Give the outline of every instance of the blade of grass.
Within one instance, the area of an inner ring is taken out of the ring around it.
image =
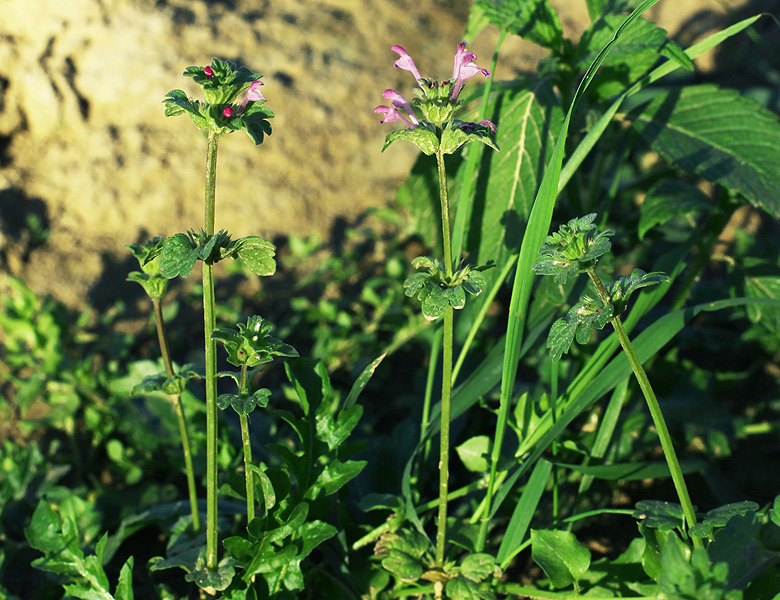
[[[575,93],[555,145],[552,157],[547,166],[529,217],[517,263],[516,275],[511,297],[504,358],[498,419],[491,458],[490,474],[486,493],[488,512],[492,501],[498,459],[501,453],[511,397],[513,392],[528,305],[534,278],[532,264],[549,230],[559,186],[559,182],[569,125],[578,100],[586,90],[609,51],[625,30],[646,10],[659,0],[643,0],[618,28],[612,38],[599,53],[587,70]],[[488,525],[488,520],[482,520],[476,546],[478,553],[484,549]]]

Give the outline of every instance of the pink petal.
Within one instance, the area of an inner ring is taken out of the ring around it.
[[[415,77],[418,80],[422,78],[413,60],[402,46],[398,45],[395,45],[390,48],[401,57],[394,62],[394,66],[411,72]]]

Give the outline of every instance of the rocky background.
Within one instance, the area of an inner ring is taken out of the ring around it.
[[[409,91],[415,86],[409,73],[393,70],[392,44],[404,44],[423,73],[446,79],[451,71],[452,55],[464,32],[469,1],[461,0],[1,0],[0,10],[0,269],[23,278],[37,293],[51,294],[73,308],[124,295],[131,284],[123,282],[128,270],[134,268],[124,244],[201,226],[205,141],[186,116],[165,119],[161,101],[166,92],[177,87],[195,95],[196,87],[180,74],[189,65],[207,65],[213,56],[232,60],[264,74],[264,93],[275,114],[273,135],[257,148],[242,132],[222,138],[219,155],[217,225],[234,235],[327,232],[336,217],[351,218],[368,207],[387,203],[415,157],[412,146],[398,144],[379,154],[386,130],[372,111],[387,86]],[[742,0],[663,0],[647,14],[685,45],[736,20],[728,11],[746,3]],[[503,47],[497,78],[510,78],[519,72],[533,70],[543,51],[514,39]],[[569,37],[577,38],[588,22],[584,0],[553,0]],[[488,66],[495,36],[490,30],[468,47]]]

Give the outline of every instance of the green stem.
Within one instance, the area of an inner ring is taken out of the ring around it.
[[[246,490],[247,523],[251,522],[254,518],[255,514],[254,488],[253,481],[253,473],[249,470],[252,463],[252,455],[248,424],[248,416],[244,414],[240,414],[240,424],[244,459]],[[243,364],[241,368],[240,385],[240,396],[248,395],[247,378],[247,365]]]
[[[450,428],[450,411],[452,384],[454,309],[448,305],[445,310],[443,328],[442,383],[441,414],[439,477],[439,504],[436,546],[436,566],[442,569],[444,562],[444,553],[446,537],[447,503],[448,492]],[[440,144],[436,152],[441,208],[441,216],[445,274],[449,280],[452,276],[452,252],[450,236],[449,204],[447,182],[443,151]]]
[[[189,434],[180,393],[173,396],[173,401],[179,427],[185,464],[189,499],[191,508],[193,531],[197,533],[200,529],[200,516],[197,503],[197,495]],[[160,299],[152,298],[154,313],[159,345],[168,378],[175,375],[173,367]]]
[[[217,422],[218,418],[216,400],[217,391],[216,370],[216,341],[211,338],[215,327],[215,303],[213,265],[207,261],[203,261],[203,304],[204,322],[206,406],[206,448],[207,460],[206,473],[207,503],[206,534],[207,542],[206,565],[209,570],[216,570],[218,565],[217,531],[218,515],[217,486],[217,443],[218,439]],[[205,196],[205,231],[208,236],[214,235],[215,213],[216,166],[218,144],[218,134],[210,132],[208,138]]]
[[[622,323],[620,317],[616,316],[611,321],[621,345],[626,355],[645,398],[658,435],[685,518],[688,528],[696,525],[696,516],[671,438],[659,404],[646,373]],[[587,271],[604,305],[608,304],[609,298],[606,290],[594,267],[590,267]],[[693,546],[703,547],[701,539],[692,535]]]
[[[444,313],[442,384],[440,448],[439,475],[439,504],[436,551],[436,564],[439,568],[443,567],[444,559],[444,549],[446,538],[447,503],[448,497],[448,470],[450,435],[450,410],[452,382],[452,361],[454,310],[451,306],[447,306]]]
[[[437,156],[438,178],[440,195],[441,215],[443,243],[445,272],[448,277],[452,277],[453,271],[452,261],[453,263],[450,228],[449,205],[447,181],[444,159],[444,155],[440,144],[435,155]]]

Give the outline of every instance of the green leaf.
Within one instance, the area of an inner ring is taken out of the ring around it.
[[[414,582],[418,580],[423,572],[423,568],[417,559],[402,551],[394,548],[387,549],[387,555],[381,561],[382,566],[402,581],[407,582]]]
[[[375,359],[368,365],[364,369],[354,382],[347,397],[344,402],[343,410],[349,409],[351,407],[356,403],[361,393],[373,375],[376,369],[387,355],[387,351]]]
[[[272,243],[258,236],[251,236],[236,240],[235,251],[237,256],[250,271],[259,276],[271,276],[276,272],[275,247]]]
[[[474,4],[483,12],[485,18],[498,28],[504,30],[540,45],[554,52],[560,50],[563,43],[563,31],[557,14],[547,0],[476,0]]]
[[[612,305],[604,307],[600,301],[595,301],[583,296],[583,299],[572,307],[564,317],[555,321],[548,336],[547,347],[550,351],[552,363],[561,359],[562,354],[567,353],[574,339],[580,344],[584,344],[589,341],[593,325],[601,330],[614,315]]]
[[[57,551],[63,547],[66,543],[61,536],[62,522],[59,516],[51,507],[47,502],[41,499],[38,504],[35,510],[29,527],[25,529],[25,535],[31,547],[44,553]]]
[[[686,560],[690,555],[690,548],[681,541],[675,530],[671,529],[663,530],[654,528],[650,528],[640,525],[640,531],[645,542],[645,546],[643,551],[641,560],[642,566],[646,574],[656,581],[662,573],[666,572],[666,568],[663,563],[663,558],[664,552],[669,553],[666,549],[670,546],[674,548],[673,553],[679,552]]]
[[[198,258],[196,247],[190,238],[186,234],[178,233],[166,239],[163,243],[160,259],[160,270],[161,274],[169,279],[179,276],[188,277],[194,265]]]
[[[489,592],[482,592],[477,583],[467,578],[457,576],[448,580],[445,586],[446,597],[452,600],[486,600],[491,597],[495,597]]]
[[[766,211],[774,217],[780,216],[780,146],[775,142],[780,136],[780,125],[776,116],[751,99],[741,96],[735,91],[721,89],[713,85],[700,85],[658,94],[648,105],[630,115],[634,127],[652,148],[668,160],[686,170],[741,194],[753,205]]]
[[[614,307],[614,314],[619,315],[624,311],[629,298],[634,291],[641,288],[669,281],[668,275],[660,272],[646,273],[642,269],[635,268],[629,276],[620,276],[612,283],[606,287],[610,300]]]
[[[590,551],[579,543],[573,533],[560,530],[532,530],[531,535],[532,557],[545,573],[554,587],[559,588],[565,587],[580,580],[590,566],[591,555]]]
[[[332,525],[317,520],[309,522],[303,524],[299,531],[303,544],[300,552],[297,558],[302,559],[306,557],[318,546],[325,541],[331,538],[337,534],[338,530]]]
[[[682,507],[680,504],[654,500],[645,500],[636,503],[636,509],[633,514],[634,518],[638,519],[644,527],[663,530],[669,530],[675,528],[681,528],[683,524],[684,515]]]
[[[497,90],[491,101],[488,113],[500,126],[497,132],[497,142],[502,148],[502,152],[488,154],[486,170],[491,175],[479,181],[473,210],[471,229],[479,232],[479,240],[469,239],[469,244],[479,264],[494,259],[500,270],[522,241],[522,225],[527,220],[542,173],[540,166],[550,158],[554,141],[553,132],[560,127],[562,116],[560,106],[549,81],[545,79],[521,81],[516,87],[502,88],[496,84]]]
[[[604,61],[591,86],[591,93],[600,98],[608,98],[621,92],[652,68],[657,61],[662,49],[667,45],[677,47],[672,52],[676,58],[683,53],[676,44],[667,38],[665,30],[640,17],[627,27]],[[624,19],[621,14],[608,14],[596,21],[582,35],[577,47],[578,56],[577,67],[583,71],[612,37]],[[686,66],[691,63],[688,59]]]
[[[478,141],[498,151],[499,149],[494,140],[494,135],[490,127],[479,123],[473,123],[461,121],[454,119],[447,123],[447,126],[442,130],[441,147],[443,154],[452,154],[463,145],[472,141]]]
[[[266,513],[272,509],[276,503],[276,492],[272,482],[266,471],[253,464],[249,464],[248,467],[249,471],[253,473],[257,479],[261,497],[263,498],[263,502],[264,510]]]
[[[116,600],[134,600],[134,597],[132,583],[132,572],[134,561],[134,559],[131,555],[127,560],[121,569],[115,593]]]
[[[258,407],[263,408],[267,407],[271,393],[269,389],[262,388],[249,395],[234,394],[228,393],[219,395],[217,399],[217,405],[219,409],[224,410],[229,406],[233,408],[238,415],[248,415]]]
[[[306,493],[306,497],[313,500],[318,496],[320,490],[323,490],[325,496],[331,495],[359,474],[368,462],[364,461],[359,461],[349,460],[343,463],[337,459],[333,459],[322,471],[313,485]]]
[[[647,232],[658,225],[664,225],[675,217],[679,217],[694,211],[709,211],[713,209],[713,204],[703,192],[695,187],[676,180],[665,180],[649,190],[641,206],[641,213],[638,228],[639,239],[643,239]]]
[[[532,517],[536,512],[539,502],[544,491],[552,469],[552,465],[548,460],[540,459],[535,464],[530,477],[514,510],[498,552],[496,559],[504,570],[512,558],[522,549],[524,540]]]
[[[316,433],[318,438],[327,444],[329,452],[339,447],[347,438],[357,424],[363,412],[363,407],[360,405],[355,405],[341,411],[335,420],[331,415],[324,415],[318,414],[316,417]]]
[[[485,553],[474,553],[467,556],[462,562],[460,566],[460,573],[465,577],[475,582],[480,582],[487,579],[500,571],[494,557]]]
[[[414,143],[425,155],[431,155],[435,154],[440,143],[432,125],[426,121],[421,121],[419,126],[412,129],[408,129],[394,130],[386,135],[384,144],[382,148],[382,153],[390,145],[399,140],[404,140]]]
[[[487,471],[489,467],[487,457],[489,456],[490,438],[485,435],[480,435],[471,438],[457,447],[456,450],[461,460],[469,471],[474,472],[483,473]]]
[[[750,574],[755,572],[760,565],[772,563],[780,557],[780,553],[767,550],[760,541],[760,534],[761,524],[757,514],[751,510],[742,514],[737,514],[729,519],[725,526],[714,533],[712,542],[708,545],[708,552],[712,562],[725,562],[728,566],[728,583],[733,586],[739,581],[745,579],[750,580]]]

